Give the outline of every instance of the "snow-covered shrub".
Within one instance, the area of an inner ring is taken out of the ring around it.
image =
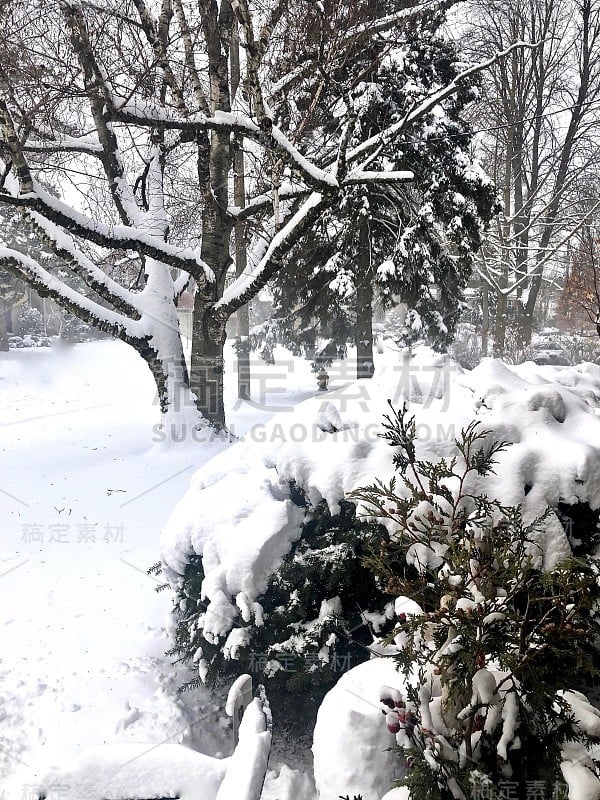
[[[469,323],[460,323],[457,327],[455,339],[448,349],[449,354],[465,369],[472,369],[481,361],[482,357],[481,336],[476,326]]]
[[[45,334],[43,319],[42,315],[39,310],[32,306],[28,303],[24,303],[19,310],[18,321],[19,330],[21,336],[32,335],[41,335]]]
[[[203,618],[190,606],[190,624],[202,627],[213,642],[230,640],[231,646],[246,626],[246,617],[262,614],[259,599],[264,596],[270,579],[301,534],[308,510],[290,500],[290,484],[293,480],[315,507],[325,499],[333,516],[354,489],[373,481],[376,476],[387,482],[394,474],[393,451],[379,435],[384,414],[389,413],[387,398],[406,398],[415,417],[418,437],[417,452],[419,459],[436,463],[455,454],[454,438],[475,418],[491,433],[489,439],[510,441],[512,445],[498,455],[494,473],[477,479],[477,491],[500,500],[506,507],[521,504],[527,523],[543,513],[549,505],[553,510],[544,523],[543,553],[536,554],[536,566],[549,570],[572,555],[583,556],[594,551],[600,498],[600,367],[589,364],[569,368],[537,366],[530,362],[513,367],[488,358],[469,372],[424,348],[416,348],[405,363],[390,360],[389,367],[377,370],[375,377],[300,403],[292,413],[283,412],[199,469],[163,531],[160,548],[165,580],[177,596],[190,559],[201,563],[204,576],[202,590]],[[195,673],[207,674],[203,657],[199,652]],[[350,784],[339,786],[338,794],[353,793]],[[355,758],[360,762],[362,750],[356,749]],[[344,738],[343,724],[337,734]],[[296,699],[301,711],[302,697]]]
[[[541,333],[551,332],[567,355],[571,362],[575,364],[585,362],[591,362],[598,363],[600,360],[600,340],[595,332],[591,332],[587,334],[580,334],[572,332],[564,331],[555,328],[553,329],[544,329]]]
[[[52,343],[50,338],[48,336],[36,334],[27,334],[22,337],[16,336],[11,336],[9,340],[9,348],[25,348],[50,347]]]
[[[71,314],[65,314],[65,320],[61,332],[61,339],[68,342],[75,343],[87,342],[95,338],[95,329],[90,326],[86,322]]]
[[[366,554],[380,548],[387,538],[386,529],[380,525],[357,520],[353,503],[341,501],[339,513],[332,516],[325,502],[311,508],[301,491],[292,486],[292,499],[307,510],[301,533],[270,578],[265,593],[258,598],[261,609],[258,616],[249,617],[227,637],[206,636],[203,625],[204,610],[202,583],[205,577],[201,557],[191,556],[179,587],[175,655],[190,662],[202,658],[205,664],[203,679],[209,681],[248,672],[253,673],[256,680],[265,683],[279,720],[284,718],[287,726],[304,728],[313,723],[319,703],[344,671],[369,658],[373,637],[383,635],[392,628],[393,607],[364,561]]]
[[[27,348],[40,347],[51,347],[51,341],[49,337],[44,335],[36,334],[25,334],[22,339],[22,346]]]
[[[600,630],[598,614],[600,563],[594,558],[567,557],[544,570],[539,561],[548,512],[526,522],[520,506],[507,506],[477,490],[480,479],[492,473],[496,455],[507,448],[474,423],[463,429],[456,443],[457,455],[434,462],[418,460],[415,447],[415,424],[405,408],[387,418],[385,439],[394,447],[398,480],[377,481],[351,495],[389,526],[390,536],[371,563],[387,590],[395,595],[398,624],[388,640],[405,681],[405,691],[383,688],[380,696],[388,728],[404,752],[409,772],[402,782],[413,800],[499,798],[509,784],[512,797],[524,800],[535,784],[549,797],[562,786],[572,800],[582,797],[581,788],[586,786],[592,798],[600,795],[600,761],[589,752],[590,745],[600,743],[600,714],[578,690],[599,675],[595,647]],[[397,566],[405,562],[415,567],[417,575]]]

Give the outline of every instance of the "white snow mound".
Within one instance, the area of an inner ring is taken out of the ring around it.
[[[215,800],[230,759],[216,759],[176,744],[166,743],[157,745],[132,743],[121,743],[88,748],[68,766],[48,774],[41,784],[47,800],[120,800],[131,797],[155,797],[158,789],[164,797],[178,797],[182,800]]]
[[[337,800],[341,796],[362,796],[363,800],[379,800],[404,773],[400,755],[395,747],[397,737],[388,731],[382,711],[379,688],[383,685],[405,692],[406,686],[392,658],[374,658],[344,673],[338,682],[326,695],[319,709],[313,739],[314,773],[319,800]]]

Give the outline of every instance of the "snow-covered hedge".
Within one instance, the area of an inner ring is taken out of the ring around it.
[[[397,406],[407,399],[416,420],[419,458],[435,461],[452,454],[461,428],[477,419],[492,438],[512,443],[498,458],[495,474],[482,477],[474,488],[506,505],[522,504],[525,521],[543,513],[547,506],[557,511],[546,518],[540,567],[548,568],[571,554],[574,543],[589,551],[594,543],[600,498],[600,367],[588,363],[574,367],[541,367],[531,363],[510,367],[488,358],[468,373],[447,358],[423,349],[400,357],[370,381],[357,382],[346,389],[306,401],[292,413],[284,412],[206,465],[193,478],[192,485],[166,526],[162,540],[164,570],[178,598],[178,621],[184,620],[192,638],[201,643],[195,652],[199,675],[206,676],[215,647],[224,659],[235,659],[250,643],[249,632],[264,625],[265,611],[262,601],[284,559],[292,553],[307,521],[307,508],[298,503],[290,486],[300,490],[311,510],[326,506],[332,516],[340,515],[340,504],[350,492],[379,478],[386,481],[393,475],[392,450],[379,436],[389,398]],[[196,565],[199,604],[190,608],[185,602],[184,575]],[[336,609],[338,593],[331,590],[326,612]],[[290,585],[287,608],[294,606],[294,590]],[[286,669],[280,659],[270,670]]]
[[[378,550],[389,537],[383,526],[356,519],[354,504],[341,500],[339,513],[332,515],[325,501],[312,508],[303,494],[292,484],[289,498],[306,512],[299,537],[295,540],[258,598],[255,618],[247,608],[226,638],[218,636],[208,637],[197,623],[199,610],[204,609],[203,594],[204,568],[201,557],[191,556],[178,589],[178,616],[173,654],[188,660],[203,660],[202,680],[209,680],[238,674],[240,670],[252,672],[257,680],[268,682],[270,696],[276,708],[278,719],[298,732],[312,730],[316,711],[325,694],[337,681],[342,673],[368,658],[373,630],[382,635],[392,630],[393,607],[373,573],[365,564],[365,557]]]

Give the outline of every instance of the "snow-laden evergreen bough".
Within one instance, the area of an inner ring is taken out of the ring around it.
[[[2,6],[0,21],[4,34],[0,56],[0,158],[3,163],[0,202],[19,209],[31,231],[56,255],[56,265],[47,265],[9,245],[0,248],[0,263],[77,316],[133,346],[152,370],[162,410],[169,419],[194,425],[202,417],[218,426],[224,424],[223,351],[227,320],[283,268],[285,255],[324,215],[344,203],[351,187],[368,187],[371,194],[414,182],[415,173],[399,151],[405,130],[425,136],[424,152],[440,132],[435,119],[451,118],[469,92],[474,75],[506,54],[494,55],[484,63],[460,70],[456,62],[444,71],[439,63],[402,114],[383,116],[374,128],[364,125],[356,106],[360,88],[348,84],[353,60],[374,45],[382,55],[404,48],[408,27],[416,30],[429,19],[434,29],[454,0],[435,0],[419,3],[332,0],[326,3],[283,2],[163,0],[154,7],[142,0],[96,4],[65,0],[50,4],[28,0]],[[475,226],[467,238],[473,247],[491,211],[489,189],[464,152],[464,129],[457,119],[455,130],[440,122],[442,135],[457,133],[455,170],[462,173],[464,207],[458,191],[446,227]],[[186,367],[177,316],[178,296],[194,289],[194,317],[190,375]],[[250,151],[244,208],[230,200],[235,148]],[[415,313],[420,312],[435,246],[405,272],[404,284],[422,283],[415,291]],[[444,274],[439,290],[457,298],[466,275],[453,256],[440,259]],[[248,245],[247,266],[237,277],[230,276],[232,230],[241,224]],[[135,258],[139,267],[139,277],[127,284],[114,279],[108,265],[114,252]],[[428,201],[435,215],[435,191],[416,216],[426,224]],[[438,330],[452,328],[452,311],[448,320],[437,319]],[[238,31],[243,49],[239,71],[236,66]],[[45,42],[43,55],[31,44],[41,39]],[[398,79],[407,82],[400,63],[395,64]],[[471,195],[488,197],[472,206]],[[356,100],[344,102],[347,92],[354,91]],[[421,267],[428,272],[426,280],[416,276]],[[336,85],[336,98],[323,89]],[[87,287],[75,288],[74,275]]]
[[[549,512],[525,523],[520,506],[507,506],[476,491],[477,478],[493,471],[495,456],[507,447],[475,423],[465,427],[456,441],[457,456],[432,463],[416,458],[415,423],[405,407],[387,417],[385,438],[395,449],[396,478],[387,483],[378,481],[351,494],[374,517],[385,522],[392,533],[369,561],[395,599],[398,623],[388,642],[405,680],[405,691],[382,688],[380,698],[386,710],[385,722],[404,752],[409,773],[400,784],[410,789],[410,798],[500,798],[509,786],[512,798],[530,798],[533,784],[548,797],[566,788],[571,799],[599,797],[600,792],[600,762],[592,746],[600,744],[600,714],[579,690],[593,685],[598,676],[598,600],[600,596],[600,564],[596,558],[566,558],[545,571],[540,565],[544,527]]]
[[[339,513],[332,515],[324,502],[313,508],[301,491],[292,485],[291,494],[298,511],[304,516],[299,537],[293,542],[252,607],[242,608],[242,617],[225,636],[208,632],[204,624],[198,624],[198,612],[206,608],[203,598],[203,583],[206,577],[201,558],[191,557],[179,584],[175,635],[176,643],[171,653],[177,660],[198,665],[200,674],[186,683],[182,690],[236,675],[242,670],[250,671],[256,680],[265,681],[280,724],[305,736],[312,730],[317,709],[325,694],[350,667],[368,659],[374,635],[382,637],[391,630],[393,623],[393,605],[364,563],[367,554],[380,546],[387,536],[384,526],[356,520],[354,504],[342,501]],[[216,628],[222,628],[221,621],[216,618]]]

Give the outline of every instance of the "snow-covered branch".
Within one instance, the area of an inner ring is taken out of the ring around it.
[[[320,168],[303,155],[277,126],[266,124],[261,128],[254,120],[238,111],[232,112],[217,111],[212,116],[208,117],[201,113],[191,114],[184,118],[174,114],[171,110],[145,102],[130,100],[114,96],[111,117],[116,121],[144,127],[178,130],[192,134],[202,130],[227,131],[244,136],[264,146],[268,145],[276,148],[290,166],[299,172],[309,185],[316,189],[334,188],[338,186],[336,179],[327,171]]]
[[[187,111],[184,96],[169,62],[166,51],[165,43],[159,32],[159,24],[154,20],[146,3],[142,0],[132,0],[139,14],[141,26],[148,41],[153,51],[156,61],[159,65],[164,76],[165,82],[169,87],[176,106],[181,111],[185,113]],[[164,9],[161,17],[166,15]]]
[[[209,104],[202,85],[196,63],[193,41],[183,5],[181,0],[173,0],[173,5],[183,43],[185,56],[185,63],[190,75],[193,89],[195,102],[202,113],[209,115],[210,111]]]
[[[348,162],[353,161],[374,148],[392,141],[408,126],[415,123],[431,111],[442,102],[455,94],[459,91],[461,83],[470,77],[489,68],[503,59],[517,49],[536,49],[541,43],[515,42],[509,47],[486,60],[472,66],[462,72],[451,82],[437,91],[429,95],[420,103],[406,114],[402,120],[362,142],[348,154]]]
[[[390,171],[386,172],[376,171],[367,171],[355,170],[347,174],[343,181],[343,185],[351,184],[370,183],[382,184],[410,182],[414,179],[414,173],[410,171]]]
[[[143,332],[138,323],[119,313],[105,308],[94,301],[86,297],[51,274],[29,256],[8,248],[0,247],[0,265],[19,276],[39,292],[40,296],[48,296],[90,324],[116,337],[127,339],[143,338]]]
[[[80,5],[69,0],[61,0],[60,5],[71,35],[71,42],[83,73],[84,85],[96,131],[102,150],[101,160],[113,200],[122,222],[126,225],[135,225],[139,218],[137,204],[131,188],[127,182],[117,139],[107,114],[107,104],[110,99],[110,86],[104,71],[96,57]]]
[[[173,281],[173,289],[175,297],[178,297],[181,293],[185,291],[190,281],[191,277],[188,272],[182,271]]]
[[[222,297],[215,305],[216,312],[229,316],[242,306],[260,290],[280,267],[281,258],[310,226],[320,213],[327,202],[323,195],[314,192],[289,219],[270,241],[263,256],[255,267],[239,277],[225,291]]]
[[[85,281],[89,287],[118,310],[129,317],[139,318],[139,310],[136,303],[136,295],[123,287],[95,265],[75,244],[71,236],[37,212],[29,211],[24,213],[27,219],[43,241],[60,257],[67,261],[71,269]]]
[[[65,136],[60,137],[28,139],[23,145],[22,148],[24,152],[40,153],[78,153],[98,157],[104,152],[98,140],[90,136],[73,137]]]
[[[528,284],[534,276],[542,274],[544,266],[589,222],[600,209],[600,200],[597,200],[594,204],[558,242],[550,248],[536,248],[529,246],[528,251],[537,253],[539,257],[532,270],[528,270],[513,280],[509,281],[506,286],[502,286],[496,278],[503,275],[502,270],[496,270],[486,261],[483,268],[478,267],[478,273],[491,289],[500,295],[510,296],[519,288]],[[512,248],[506,247],[506,251],[510,253]]]
[[[433,2],[427,2],[407,8],[385,17],[352,27],[338,40],[337,45],[342,48],[346,48],[351,44],[366,40],[377,34],[385,33],[409,21],[415,21],[424,16],[442,13],[463,0],[433,0]],[[295,83],[314,71],[318,52],[306,53],[306,60],[304,64],[293,68],[287,75],[283,76],[271,87],[270,98],[274,98],[281,93],[290,89]]]
[[[23,193],[28,193],[33,191],[33,180],[29,166],[23,152],[22,145],[16,131],[12,116],[4,99],[0,98],[0,142],[9,154],[11,164],[17,179],[19,187],[19,191]]]
[[[272,125],[272,118],[263,95],[262,85],[259,74],[260,63],[264,50],[258,46],[255,40],[253,20],[247,0],[233,0],[232,6],[236,13],[242,30],[244,34],[246,54],[246,66],[249,87],[252,99],[253,112],[258,121],[260,128],[268,132]],[[270,34],[266,33],[265,48]]]
[[[245,220],[266,209],[272,207],[273,203],[273,198],[271,193],[258,195],[248,201],[245,207],[241,208],[237,206],[228,206],[227,212],[237,220]],[[286,182],[279,187],[278,192],[280,200],[293,200],[310,194],[310,190],[305,187],[301,187]]]
[[[137,228],[125,225],[109,225],[94,219],[76,210],[47,192],[34,181],[32,191],[27,194],[0,192],[0,201],[13,206],[30,209],[79,237],[98,245],[114,249],[130,249],[191,273],[200,282],[214,280],[214,273],[202,260],[197,251],[168,244],[160,239]]]
[[[429,14],[431,15],[440,14],[463,0],[434,0],[431,2],[426,2],[419,5],[408,7],[379,19],[360,24],[350,29],[342,39],[342,44],[346,44],[354,38],[358,36],[362,36],[366,34],[370,36],[376,33],[382,33],[390,30],[404,23],[413,21]]]

